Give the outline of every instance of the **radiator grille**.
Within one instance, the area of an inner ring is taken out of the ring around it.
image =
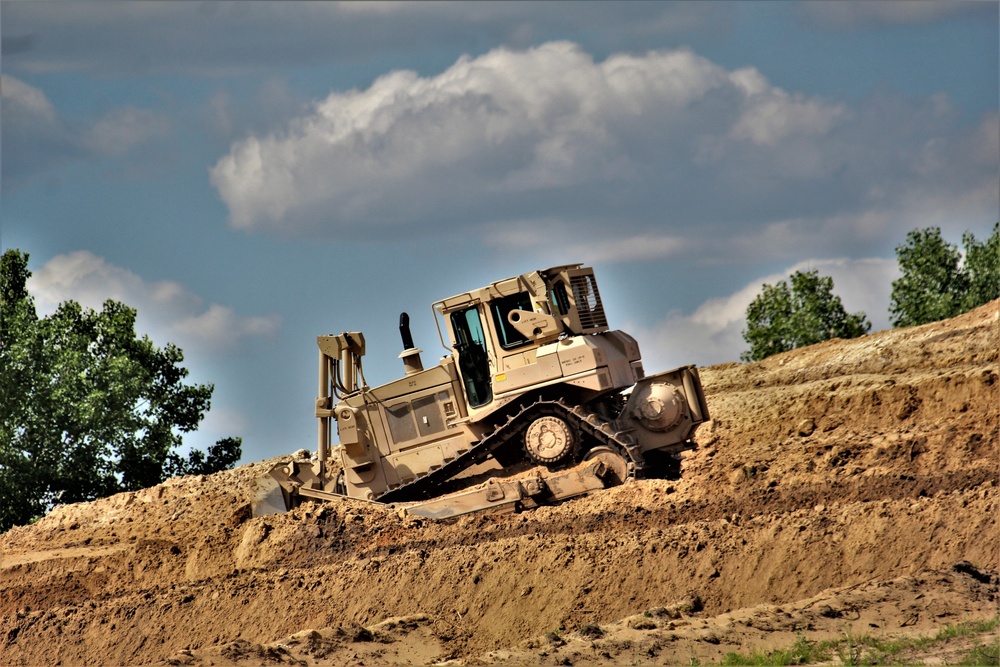
[[[607,320],[594,275],[578,275],[571,278],[571,285],[582,329],[608,328]]]

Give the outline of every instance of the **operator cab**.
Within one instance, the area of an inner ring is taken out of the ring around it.
[[[512,375],[542,380],[538,373],[529,372],[538,365],[537,353],[542,346],[570,336],[600,333],[609,330],[593,269],[574,264],[529,273],[494,282],[488,286],[436,302],[432,307],[444,317],[451,346],[442,342],[455,359],[470,408],[482,408],[493,401],[500,386]],[[508,389],[517,385],[508,383]]]

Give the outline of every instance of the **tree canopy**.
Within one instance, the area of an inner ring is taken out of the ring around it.
[[[983,242],[977,242],[973,234],[966,232],[963,236],[963,244],[965,251],[963,269],[967,276],[968,288],[962,302],[962,312],[970,310],[1000,297],[1000,222],[996,222],[994,226],[991,236]]]
[[[781,280],[774,285],[764,284],[761,292],[749,305],[746,312],[747,327],[743,332],[744,339],[751,348],[740,356],[743,361],[756,361],[778,353],[834,338],[853,338],[867,333],[872,326],[864,313],[847,314],[839,297],[833,294],[833,280],[829,277],[821,277],[816,270],[807,272],[797,271],[790,277],[791,285]]]
[[[184,358],[181,349],[170,343],[160,349],[146,336],[138,337],[135,332],[136,309],[108,299],[100,311],[85,309],[73,301],[63,302],[52,315],[40,319],[28,290],[28,254],[9,249],[0,260],[0,519],[0,531],[27,522],[49,510],[53,504],[86,501],[120,492],[156,485],[171,475],[212,472],[234,466],[241,454],[241,438],[220,439],[206,454],[196,449],[181,457],[182,434],[194,431],[211,405],[212,384],[185,385],[188,371],[180,365]]]
[[[968,232],[963,235],[964,257],[957,246],[944,240],[938,226],[910,231],[904,243],[897,247],[896,251],[901,277],[893,282],[889,310],[891,323],[897,327],[917,325],[953,317],[992,300],[1000,297],[1000,223],[996,223],[990,238],[982,242],[977,242],[974,235]]]

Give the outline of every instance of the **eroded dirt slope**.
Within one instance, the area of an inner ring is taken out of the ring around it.
[[[927,633],[956,622],[996,617],[1000,530],[997,525],[1000,465],[1000,301],[950,321],[822,344],[746,365],[733,364],[701,369],[713,420],[698,431],[699,448],[686,458],[680,481],[647,480],[520,515],[474,516],[439,524],[367,504],[308,505],[288,514],[252,518],[248,507],[255,480],[272,462],[254,464],[211,476],[176,479],[149,490],[59,508],[41,521],[0,535],[0,656],[10,665],[92,664],[417,664],[453,658],[468,663],[566,664],[679,663],[720,660],[725,653],[787,646],[803,633],[819,638],[847,632]]]

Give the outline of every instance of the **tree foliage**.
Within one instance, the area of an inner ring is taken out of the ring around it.
[[[74,301],[62,303],[52,315],[39,319],[27,288],[29,255],[10,249],[0,259],[0,456],[0,531],[29,521],[47,511],[53,504],[86,501],[120,492],[152,486],[172,475],[211,472],[232,467],[242,454],[240,438],[221,439],[207,454],[194,450],[184,459],[174,452],[182,443],[182,434],[194,431],[210,406],[213,385],[187,385],[182,350],[173,344],[158,349],[147,336],[135,336],[136,310],[109,299],[100,312],[83,308]]]
[[[967,286],[967,278],[960,268],[961,255],[957,247],[944,241],[939,228],[930,228],[913,230],[907,234],[906,242],[895,249],[902,276],[893,282],[890,304],[890,320],[894,326],[910,326],[944,319],[958,314]]]
[[[872,326],[864,313],[847,314],[839,297],[832,293],[833,281],[831,277],[820,277],[817,271],[797,271],[790,278],[790,284],[780,280],[774,285],[764,284],[761,292],[748,307],[746,314],[747,329],[743,331],[743,338],[751,347],[740,356],[743,361],[755,361],[782,352],[834,338],[853,338],[867,333]]]
[[[983,242],[977,242],[973,234],[967,232],[962,236],[965,255],[963,268],[967,276],[968,288],[962,302],[962,311],[965,312],[1000,297],[1000,222],[996,222],[994,226],[991,236]]]
[[[896,251],[901,277],[893,282],[889,311],[892,324],[897,327],[917,325],[953,317],[992,300],[1000,297],[1000,223],[994,226],[992,237],[983,242],[977,242],[973,234],[967,232],[963,235],[964,259],[957,246],[944,240],[940,228],[934,227],[914,230],[908,233],[905,243],[897,246]]]

